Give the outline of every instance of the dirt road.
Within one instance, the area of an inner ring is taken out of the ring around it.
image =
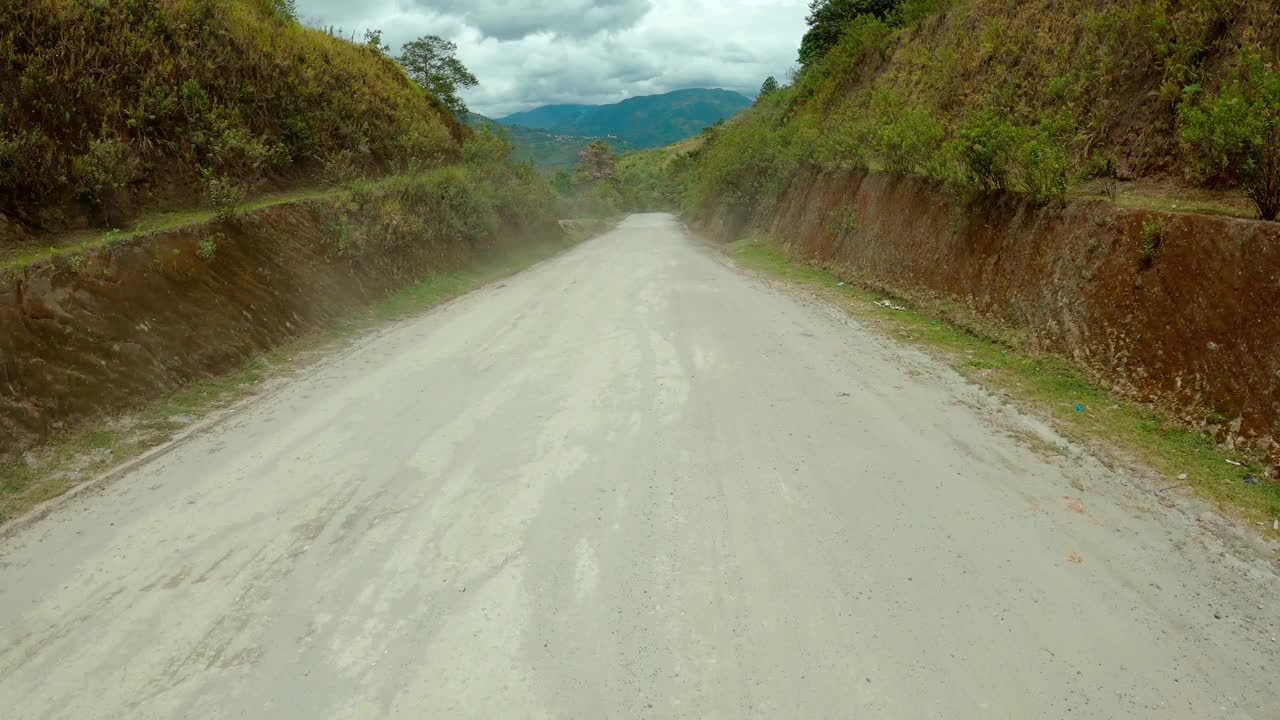
[[[0,548],[0,716],[17,720],[48,718],[1237,718],[1280,718],[1280,586],[1269,562],[1201,527],[1193,513],[1163,507],[1143,484],[1107,468],[927,357],[860,328],[835,309],[799,298],[733,268],[661,216],[633,216],[623,227],[534,269],[371,337],[160,457],[8,538]]]

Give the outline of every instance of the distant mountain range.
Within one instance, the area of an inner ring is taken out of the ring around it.
[[[716,122],[730,117],[752,105],[752,100],[736,92],[720,89],[686,89],[658,95],[631,98],[612,105],[549,105],[499,118],[496,122],[509,127],[520,127],[546,131],[564,136],[600,137],[623,142],[635,148],[642,149],[664,146],[693,136]]]

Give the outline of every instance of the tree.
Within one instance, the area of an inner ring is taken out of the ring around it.
[[[566,170],[562,168],[556,171],[552,184],[557,193],[562,197],[568,197],[573,194],[574,188],[574,181],[572,175]]]
[[[1280,213],[1280,71],[1255,53],[1243,55],[1236,75],[1226,82],[1218,93],[1206,96],[1198,103],[1187,100],[1180,109],[1182,123],[1181,138],[1192,150],[1202,175],[1224,179],[1241,185],[1257,208],[1262,219],[1275,221]],[[1190,88],[1192,98],[1199,88]]]
[[[802,66],[807,67],[819,59],[838,43],[846,27],[857,17],[863,15],[871,15],[881,20],[891,20],[901,0],[811,0],[809,8],[810,12],[806,19],[809,29],[803,37],[799,53],[799,60]]]
[[[577,165],[578,185],[577,207],[595,217],[609,217],[615,215],[626,202],[622,194],[622,182],[617,169],[617,159],[608,143],[603,140],[596,140],[579,153],[579,161]]]
[[[385,55],[390,51],[390,47],[384,43],[382,30],[378,29],[366,29],[364,35],[364,45],[370,48],[380,55]]]
[[[758,94],[758,100],[763,98],[779,89],[779,84],[775,77],[769,75],[763,83]]]
[[[596,140],[579,153],[579,161],[577,165],[577,171],[584,178],[592,182],[604,182],[617,183],[619,180],[616,163],[617,159],[608,143],[603,140]]]
[[[280,17],[287,20],[298,21],[298,16],[296,4],[296,0],[268,0],[268,6],[270,10]]]
[[[456,44],[434,35],[429,35],[405,44],[398,60],[410,77],[431,94],[443,102],[460,117],[465,117],[467,113],[466,105],[458,95],[459,90],[478,86],[478,80],[456,57],[457,48]]]

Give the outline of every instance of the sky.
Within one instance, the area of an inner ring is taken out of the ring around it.
[[[361,38],[365,29],[380,29],[395,55],[403,43],[429,33],[457,42],[459,59],[480,79],[480,86],[462,94],[473,111],[495,118],[541,105],[564,103],[606,104],[632,97],[695,87],[720,87],[753,96],[769,74],[783,81],[795,62],[809,0],[296,0],[301,20],[314,26],[334,26]]]

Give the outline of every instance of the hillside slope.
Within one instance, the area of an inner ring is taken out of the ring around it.
[[[1259,124],[1255,146],[1280,145],[1280,82],[1245,78],[1247,67],[1258,66],[1260,78],[1280,67],[1280,3],[1237,0],[1190,0],[1173,4],[1157,0],[901,0],[900,15],[862,17],[848,24],[837,45],[801,73],[794,85],[767,97],[710,145],[691,199],[705,205],[727,196],[749,211],[768,204],[793,175],[809,170],[868,170],[929,177],[962,192],[1012,190],[1047,199],[1105,181],[1162,178],[1185,184],[1230,185],[1230,173],[1202,161],[1185,140],[1194,111],[1226,89],[1242,87],[1261,107],[1217,128],[1254,131],[1255,123],[1270,122],[1271,143]]]
[[[304,27],[263,0],[142,0],[90,3],[62,0],[31,0],[0,5],[0,190],[0,245],[27,235],[88,226],[123,227],[140,208],[188,205],[207,190],[236,193],[262,186],[282,188],[318,174],[329,160],[367,170],[388,171],[413,161],[425,166],[458,156],[461,127],[391,61],[370,49]]]
[[[498,119],[499,123],[542,129],[565,135],[614,138],[641,149],[666,145],[695,135],[705,128],[733,116],[751,105],[751,100],[736,92],[718,89],[687,89],[659,95],[631,98],[615,104],[598,106],[564,105],[548,106]]]
[[[1181,423],[1231,448],[1250,448],[1262,464],[1280,466],[1280,316],[1276,316],[1279,224],[1268,221],[1260,190],[1280,188],[1280,11],[1275,1],[900,0],[894,12],[851,20],[829,52],[806,67],[794,82],[711,133],[701,147],[622,161],[640,186],[679,196],[690,220],[721,240],[760,234],[798,258],[827,267],[842,279],[930,308],[976,332],[1037,354],[1049,352],[1098,385],[1168,411],[1156,424],[1165,429]],[[1280,486],[1262,482],[1260,503],[1272,508]],[[1186,198],[1204,193],[1214,201],[1187,206]]]

